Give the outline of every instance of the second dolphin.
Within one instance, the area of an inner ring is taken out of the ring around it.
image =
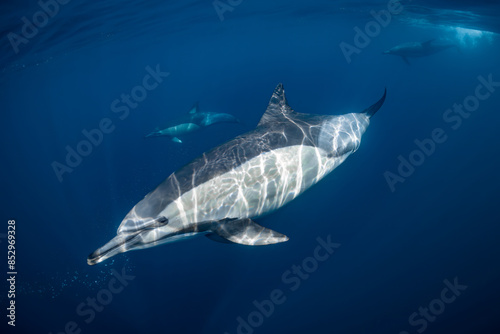
[[[239,122],[237,118],[229,114],[224,113],[206,112],[200,112],[197,103],[188,113],[182,117],[177,119],[165,128],[161,130],[157,130],[145,136],[145,137],[166,136],[171,137],[172,141],[178,143],[182,143],[182,141],[179,137],[199,130],[210,125],[218,123],[237,123]]]

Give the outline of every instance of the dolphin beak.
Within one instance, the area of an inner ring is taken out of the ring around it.
[[[94,265],[104,261],[105,260],[118,254],[133,250],[151,247],[169,241],[176,240],[177,231],[174,229],[161,230],[157,228],[164,222],[158,222],[156,219],[154,222],[160,225],[156,226],[150,225],[136,231],[128,233],[127,232],[121,233],[116,236],[103,246],[99,248],[88,256],[87,261],[88,265]]]
[[[89,255],[87,261],[88,265],[94,265],[103,261],[115,255],[126,251],[132,248],[132,246],[138,243],[141,239],[140,233],[136,233],[129,235],[118,235],[110,241]]]

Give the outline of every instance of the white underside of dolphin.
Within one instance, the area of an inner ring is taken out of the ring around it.
[[[280,208],[294,199],[337,167],[359,147],[362,136],[369,124],[370,118],[383,104],[386,94],[374,105],[362,112],[336,116],[325,116],[296,113],[287,104],[281,83],[275,90],[268,107],[257,128],[209,151],[174,173],[136,205],[123,220],[115,238],[89,256],[88,263],[92,265],[125,251],[150,247],[196,235],[203,234],[216,241],[253,245],[265,245],[288,241],[288,236],[256,224],[253,220]]]

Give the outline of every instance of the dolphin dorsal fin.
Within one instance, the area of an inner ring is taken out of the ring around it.
[[[285,95],[285,92],[282,84],[280,83],[276,87],[270,100],[269,104],[258,125],[259,126],[263,125],[267,123],[271,122],[288,114],[294,113],[293,109],[288,105]]]
[[[190,109],[189,114],[193,114],[197,113],[199,108],[198,106],[198,102],[196,102],[194,106]]]
[[[424,45],[422,46],[430,45],[434,40],[435,42],[435,39],[431,39],[426,41],[420,44]]]

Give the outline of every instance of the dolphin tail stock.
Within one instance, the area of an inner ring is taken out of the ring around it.
[[[158,136],[162,136],[161,135],[160,131],[157,126],[154,131],[144,136],[144,138],[154,137]]]
[[[364,113],[370,116],[371,117],[380,109],[384,102],[386,97],[387,90],[385,87],[383,96],[374,104],[368,108],[362,111],[362,113]]]
[[[241,124],[242,122],[236,117],[232,115],[228,114],[230,116],[227,121],[227,123],[236,123]]]
[[[264,227],[247,218],[240,219],[225,219],[217,222],[213,222],[208,234],[205,236],[214,241],[229,243],[234,243],[253,246],[260,245],[266,245],[284,242],[290,240],[287,236],[280,233]]]

